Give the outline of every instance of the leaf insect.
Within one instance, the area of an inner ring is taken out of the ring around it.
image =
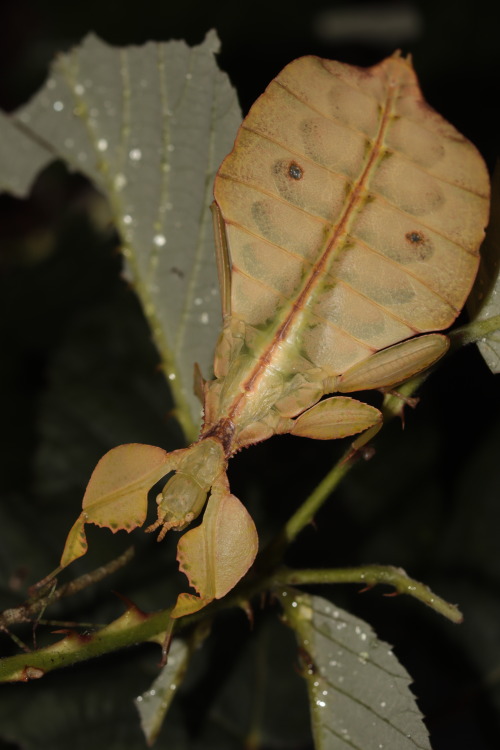
[[[302,57],[286,66],[251,109],[240,128],[232,151],[224,160],[215,178],[213,217],[224,324],[215,351],[213,381],[197,380],[204,407],[204,421],[198,440],[188,448],[168,453],[158,447],[135,444],[119,446],[105,455],[94,470],[83,499],[83,510],[69,534],[61,561],[62,568],[87,551],[84,525],[88,523],[129,531],[145,523],[148,490],[167,473],[174,472],[157,498],[157,519],[146,531],[159,531],[159,541],[170,530],[183,531],[204,511],[202,522],[180,536],[177,559],[196,593],[180,593],[171,617],[191,614],[231,590],[252,565],[259,545],[255,525],[242,503],[230,491],[226,470],[230,457],[242,448],[282,433],[324,441],[359,434],[382,423],[379,410],[348,395],[359,390],[391,388],[435,363],[448,349],[448,339],[438,332],[450,326],[462,308],[478,269],[478,252],[488,214],[489,183],[486,168],[476,148],[425,103],[410,61],[396,54],[371,68],[362,69],[314,57]]]

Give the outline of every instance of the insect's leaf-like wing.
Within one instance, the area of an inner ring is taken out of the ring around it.
[[[233,141],[240,118],[236,97],[225,74],[218,70],[214,56],[220,44],[212,31],[201,45],[190,49],[184,42],[148,43],[141,47],[114,48],[89,35],[80,46],[56,58],[44,87],[25,107],[0,119],[0,171],[2,188],[23,196],[41,167],[58,157],[91,179],[108,200],[132,280],[150,324],[186,433],[194,438],[201,411],[193,393],[193,365],[196,360],[206,374],[210,368],[220,317],[210,211],[213,175]]]
[[[475,147],[424,102],[411,62],[396,55],[367,70],[313,57],[300,58],[286,66],[251,109],[240,130],[233,151],[223,162],[216,178],[215,196],[226,225],[232,263],[231,313],[247,323],[247,346],[254,348],[275,338],[296,344],[289,370],[320,366],[329,375],[338,375],[376,351],[422,332],[447,328],[457,316],[470,290],[478,265],[478,249],[487,219],[489,188],[487,170]]]

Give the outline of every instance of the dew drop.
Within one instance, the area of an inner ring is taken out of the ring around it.
[[[116,191],[121,191],[127,184],[127,180],[125,176],[121,173],[117,173],[114,179],[114,187]]]
[[[99,139],[97,143],[97,149],[102,152],[107,150],[108,146],[108,143],[106,139]]]
[[[77,83],[74,87],[74,92],[79,96],[83,95],[85,91],[85,88],[81,83]]]
[[[154,244],[158,247],[163,247],[166,243],[166,239],[164,235],[162,234],[158,234],[154,236],[153,240]]]
[[[284,599],[287,595],[287,592],[285,591],[282,592],[282,596]]]
[[[194,299],[194,305],[198,306],[202,304],[203,301],[202,298],[198,297]]]
[[[135,701],[139,703],[143,701],[143,697],[142,696],[138,696]]]
[[[387,702],[383,701],[380,703],[380,707],[383,708],[385,708],[387,704],[385,703]]]
[[[316,699],[316,705],[321,708],[325,707],[326,706],[326,702],[318,699],[317,701]]]
[[[139,148],[130,149],[129,156],[132,161],[139,161],[142,157],[142,152]]]
[[[127,214],[123,216],[123,223],[127,225],[133,224],[132,223],[132,216],[128,214]]]
[[[203,312],[200,317],[200,322],[203,324],[208,324],[209,322],[209,315],[207,312]]]
[[[64,108],[64,103],[59,100],[58,100],[53,103],[53,109],[58,112],[63,110]]]
[[[296,608],[298,605],[299,604],[295,601],[293,601],[291,606],[294,608]]]
[[[168,379],[171,381],[175,380],[176,378],[176,377],[175,373],[171,373],[168,375]]]
[[[156,695],[156,691],[153,687],[149,692],[148,690],[148,695],[154,697]]]
[[[192,73],[188,72],[187,72],[185,77],[186,77],[187,80],[192,80]]]

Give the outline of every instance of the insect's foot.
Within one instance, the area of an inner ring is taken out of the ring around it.
[[[161,519],[157,519],[154,523],[147,527],[145,530],[146,533],[151,533],[155,531],[163,522]]]

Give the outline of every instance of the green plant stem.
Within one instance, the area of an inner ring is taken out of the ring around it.
[[[344,454],[337,464],[333,467],[298,509],[290,518],[284,526],[282,537],[284,543],[288,546],[297,536],[303,528],[312,522],[316,514],[330,495],[336,488],[343,478],[357,461],[360,455],[352,453],[351,447]]]
[[[27,681],[44,676],[47,672],[105,654],[118,649],[154,639],[166,629],[170,619],[170,609],[147,615],[132,606],[121,617],[94,633],[81,635],[73,631],[53,645],[30,652],[0,659],[0,682],[19,681]]]
[[[451,351],[455,350],[460,347],[468,344],[477,342],[500,329],[500,314],[483,320],[474,320],[465,325],[458,328],[450,332],[449,336],[451,343]]]
[[[275,586],[344,583],[358,583],[363,584],[365,588],[370,588],[378,584],[385,584],[394,588],[395,592],[386,596],[401,594],[407,594],[419,600],[453,622],[458,623],[462,622],[463,616],[456,606],[435,595],[427,586],[409,577],[403,569],[394,566],[372,565],[351,568],[290,570],[286,568],[279,569],[273,577]]]

